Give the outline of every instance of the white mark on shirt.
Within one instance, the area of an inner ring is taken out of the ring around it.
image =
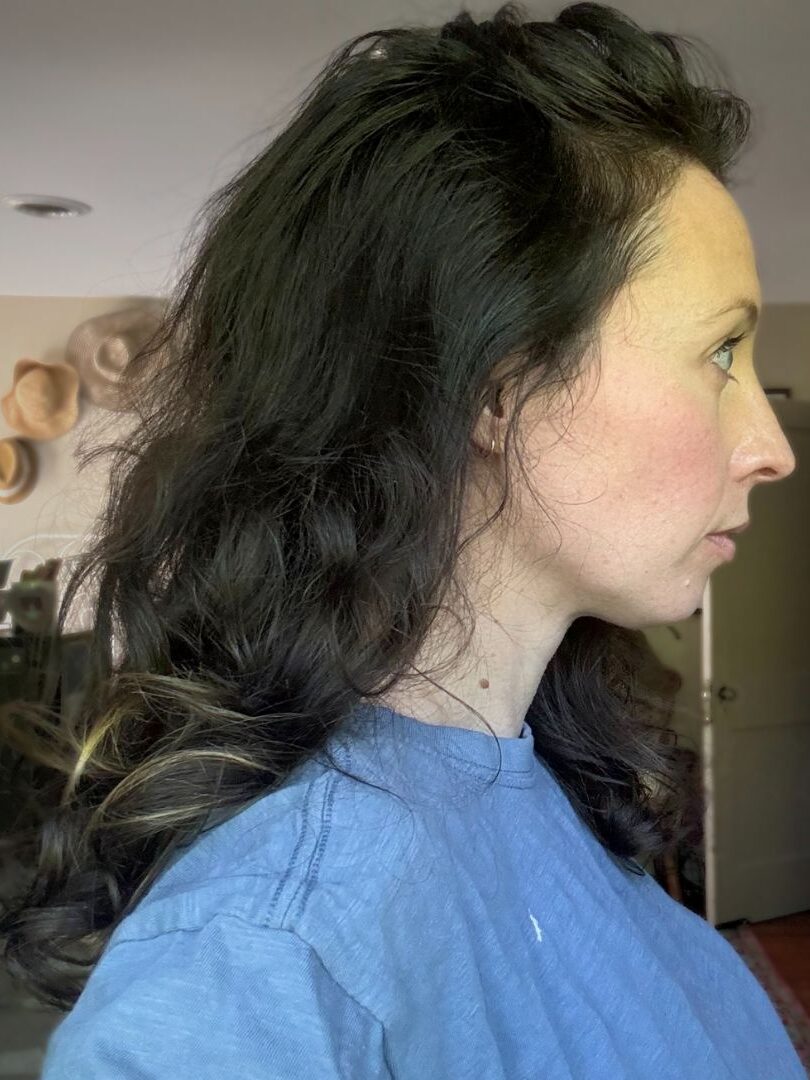
[[[536,919],[529,909],[529,914],[534,927],[537,938],[538,941],[542,941],[542,931],[538,924]]]

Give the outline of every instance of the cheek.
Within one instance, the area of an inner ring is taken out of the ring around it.
[[[545,552],[547,543],[557,547],[561,530],[563,550],[578,567],[598,565],[600,574],[609,573],[614,561],[631,565],[649,560],[659,550],[664,558],[695,543],[715,520],[722,498],[727,472],[716,409],[710,402],[690,396],[683,388],[650,383],[605,394],[568,426],[535,431],[533,481],[556,522],[546,539],[547,523],[543,515],[531,519],[530,540]]]
[[[673,405],[671,397],[661,408],[645,417],[637,416],[627,422],[620,446],[620,454],[624,467],[614,465],[614,477],[625,476],[624,482],[617,482],[615,489],[618,501],[613,508],[618,512],[620,506],[636,528],[646,519],[650,528],[657,530],[670,526],[674,535],[689,529],[691,524],[700,529],[707,517],[712,518],[722,495],[725,471],[723,452],[716,420],[693,401],[679,406]]]

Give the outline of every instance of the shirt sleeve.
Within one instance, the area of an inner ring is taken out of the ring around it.
[[[384,1058],[382,1024],[333,979],[314,950],[294,932],[264,927],[236,915],[222,914],[198,928],[166,932],[147,939],[118,941],[103,955],[73,1009],[54,1030],[47,1047],[41,1080],[220,1080],[224,1077],[258,1080],[316,1077],[326,1080],[392,1080]]]

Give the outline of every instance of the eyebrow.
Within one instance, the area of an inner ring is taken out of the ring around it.
[[[760,309],[752,298],[743,297],[734,301],[727,306],[714,312],[702,320],[703,324],[712,322],[721,316],[731,311],[739,309],[745,312],[744,324],[749,331],[753,330],[757,325],[760,314]]]

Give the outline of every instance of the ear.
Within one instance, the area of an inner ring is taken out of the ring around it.
[[[498,385],[493,387],[491,395],[491,399],[489,407],[492,415],[499,419],[503,419],[505,414],[501,399],[502,393],[502,387]]]
[[[493,422],[504,417],[504,411],[500,400],[501,394],[500,387],[496,384],[491,384],[486,388],[482,407],[476,423],[472,438],[474,449],[484,457],[488,457],[491,452],[491,443],[493,438],[497,439],[497,423]]]

